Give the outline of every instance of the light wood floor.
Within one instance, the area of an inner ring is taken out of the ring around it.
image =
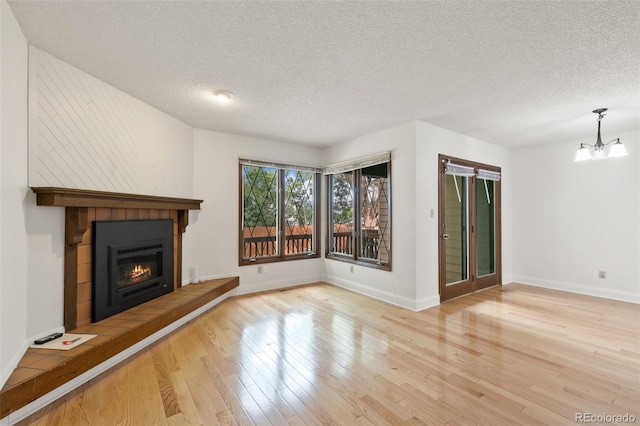
[[[101,425],[268,424],[413,424],[456,425],[575,424],[575,413],[633,415],[640,423],[640,306],[513,284],[460,298],[418,314],[325,284],[229,299],[208,313],[25,420],[22,424],[72,425],[89,424]]]

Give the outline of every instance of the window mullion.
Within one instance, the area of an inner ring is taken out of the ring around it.
[[[277,233],[278,237],[279,257],[284,259],[285,255],[286,242],[285,231],[285,170],[279,168],[278,185],[278,228]]]
[[[320,241],[321,235],[321,175],[315,172],[313,180],[313,200],[314,204],[313,209],[313,228],[312,251],[315,255],[315,253],[320,253],[321,249],[321,245]]]
[[[362,232],[360,220],[361,211],[361,181],[361,170],[358,169],[353,172],[353,207],[354,212],[353,223],[354,224],[353,229],[352,257],[355,261],[359,258],[360,242],[360,237]]]

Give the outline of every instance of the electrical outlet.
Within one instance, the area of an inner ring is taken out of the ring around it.
[[[606,279],[606,271],[599,271],[598,275],[599,279]]]
[[[350,273],[354,273],[354,266],[352,265],[350,265]]]
[[[268,272],[265,270],[267,269],[266,266],[262,265],[259,265],[257,269],[257,271],[260,275],[261,274]]]

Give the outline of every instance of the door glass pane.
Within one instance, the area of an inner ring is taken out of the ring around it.
[[[315,173],[306,171],[286,170],[285,173],[285,255],[305,253],[313,253],[314,203],[314,190],[313,185],[315,177]]]
[[[388,253],[390,244],[389,207],[388,164],[384,163],[362,169],[360,183],[361,194],[360,231],[359,254],[360,258],[376,260],[380,263],[387,263],[389,258]]]
[[[495,273],[495,209],[494,194],[495,182],[490,180],[478,179],[476,181],[476,252],[477,276],[489,275]]]
[[[331,209],[331,216],[330,218],[332,230],[329,249],[331,253],[352,255],[353,215],[353,172],[345,172],[331,175],[330,201]]]
[[[468,177],[449,175],[445,175],[445,228],[443,233],[448,237],[445,240],[446,273],[445,284],[448,285],[458,282],[467,280],[469,275],[468,266]]]

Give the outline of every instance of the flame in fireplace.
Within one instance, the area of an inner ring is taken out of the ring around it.
[[[152,275],[151,267],[144,267],[141,265],[136,265],[132,270],[130,274],[131,280],[133,282],[138,282]]]

